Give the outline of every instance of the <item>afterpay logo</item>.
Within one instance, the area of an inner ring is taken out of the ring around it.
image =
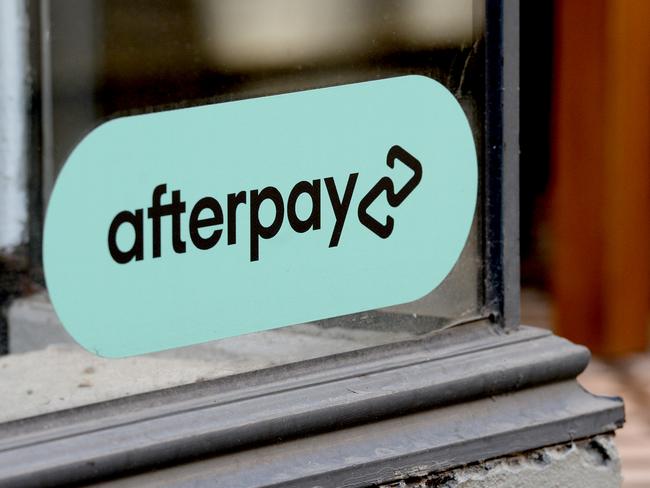
[[[381,80],[114,119],[97,127],[74,149],[59,175],[48,206],[44,234],[43,257],[48,290],[58,316],[70,334],[84,347],[101,355],[115,357],[139,354],[410,302],[428,294],[442,282],[458,260],[470,230],[475,210],[478,183],[476,153],[468,120],[454,95],[438,82],[420,75]]]
[[[342,190],[338,188],[334,177],[297,182],[291,189],[286,200],[278,188],[271,186],[258,189],[228,193],[221,202],[214,196],[204,196],[191,206],[184,200],[181,189],[168,192],[167,184],[160,184],[153,189],[150,206],[146,209],[124,210],[118,213],[111,222],[108,232],[108,250],[116,263],[124,264],[145,259],[145,240],[144,235],[145,215],[151,226],[151,258],[161,258],[161,221],[166,220],[170,228],[171,247],[176,254],[184,254],[189,244],[182,237],[182,226],[187,225],[190,242],[196,249],[207,251],[218,245],[223,238],[227,246],[236,245],[238,241],[238,212],[249,212],[249,237],[250,261],[260,260],[260,241],[274,238],[283,226],[289,225],[296,234],[321,231],[321,213],[323,192],[335,218],[329,242],[329,248],[338,247],[349,212],[359,173],[350,173]],[[398,208],[417,186],[422,177],[422,166],[416,158],[400,146],[394,144],[387,153],[386,164],[393,169],[397,160],[413,171],[410,179],[399,191],[395,191],[392,179],[387,176],[382,177],[360,200],[356,214],[358,222],[382,239],[388,239],[392,233],[395,223],[393,216],[387,215],[383,222],[369,214],[368,209],[383,193],[390,207]],[[117,234],[124,227],[129,227],[133,234],[132,245],[127,249],[121,249],[117,241]],[[272,219],[265,225],[260,218],[261,208],[267,201],[272,207]],[[301,196],[309,202],[310,211],[304,218],[298,215],[297,205]],[[169,203],[162,202],[164,196],[172,193]]]

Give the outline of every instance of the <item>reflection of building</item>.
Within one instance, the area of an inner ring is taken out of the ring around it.
[[[279,2],[267,2],[263,1],[241,2],[233,0],[218,3],[200,0],[195,2],[195,13],[201,21],[202,28],[209,33],[204,39],[209,56],[215,65],[226,71],[233,72],[261,69],[282,69],[298,65],[349,64],[367,59],[369,50],[379,55],[389,52],[416,51],[471,45],[481,24],[475,25],[471,13],[473,9],[472,1],[425,0],[391,1],[353,1],[286,0]]]

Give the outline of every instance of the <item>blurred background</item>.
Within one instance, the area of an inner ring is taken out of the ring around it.
[[[558,334],[589,347],[596,357],[580,380],[593,393],[624,396],[628,423],[617,435],[617,443],[623,460],[624,487],[650,487],[650,357],[647,352],[650,309],[650,4],[647,0],[558,0],[554,2],[521,2],[521,214],[522,322],[552,328]]]

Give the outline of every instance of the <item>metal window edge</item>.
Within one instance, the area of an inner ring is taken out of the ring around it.
[[[615,401],[592,396],[580,388],[575,381],[566,381],[465,403],[459,408],[450,406],[254,449],[191,462],[184,465],[107,481],[100,485],[109,487],[134,486],[143,487],[174,486],[246,488],[297,487],[367,487],[388,484],[394,486],[400,481],[441,472],[455,467],[541,447],[565,443],[612,431],[618,426],[619,411]]]
[[[450,441],[429,452],[431,463],[450,468],[447,451],[461,450],[451,458],[462,464],[476,461],[488,453],[511,452],[611,431],[625,420],[621,399],[597,398],[582,390],[574,379],[589,363],[589,351],[540,329],[524,327],[505,334],[481,324],[453,329],[426,340],[343,354],[327,361],[309,361],[233,378],[227,378],[156,392],[0,425],[0,483],[46,485],[87,482],[210,458],[218,465],[221,459],[252,454],[261,449],[274,459],[281,459],[286,447],[313,439],[312,454],[325,447],[315,441],[345,431],[355,443],[368,432],[378,436],[392,421],[405,427],[405,431],[390,434],[406,449],[399,459],[418,465],[421,441],[413,442],[408,455],[409,422],[422,418],[445,416],[456,420],[453,426],[437,421],[427,427],[435,442]],[[376,449],[394,450],[393,443],[376,438],[357,453],[371,465],[383,459],[372,454]],[[341,471],[360,464],[342,457],[337,468],[333,459],[330,468]],[[500,447],[495,440],[519,432],[522,438]],[[265,486],[250,478],[241,468],[241,486]],[[458,432],[472,424],[476,430],[452,439],[448,429]],[[299,458],[293,461],[305,467],[321,462]],[[282,486],[289,486],[295,473],[282,481]],[[525,402],[527,412],[513,405]],[[506,423],[495,424],[497,416]]]
[[[484,245],[486,260],[486,271],[484,280],[485,298],[485,309],[494,314],[496,321],[505,329],[514,329],[520,325],[519,200],[519,43],[519,0],[485,0],[486,16],[486,81],[485,90],[486,104],[485,165],[483,177],[485,184],[484,210],[486,217],[484,233]]]

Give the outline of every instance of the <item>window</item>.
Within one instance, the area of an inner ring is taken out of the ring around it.
[[[517,50],[503,41],[503,6],[498,2],[443,0],[372,0],[175,1],[71,0],[63,3],[31,1],[28,16],[34,88],[31,106],[28,259],[28,273],[43,289],[16,299],[8,309],[9,355],[0,358],[2,389],[11,392],[0,400],[0,419],[7,434],[7,460],[26,449],[53,449],[53,442],[89,443],[87,453],[67,460],[53,456],[38,470],[27,462],[15,464],[7,480],[81,481],[203,457],[215,449],[229,451],[307,436],[430,407],[574,376],[587,361],[583,351],[539,332],[518,329],[516,97],[508,83],[516,83],[516,57],[503,59],[503,50]],[[41,228],[54,182],[70,152],[91,129],[111,118],[407,75],[420,74],[441,82],[459,101],[472,127],[479,166],[479,198],[469,238],[455,267],[439,287],[415,302],[120,360],[100,359],[75,344],[60,326],[47,299],[47,287],[41,276]],[[125,441],[123,453],[97,452],[124,434],[130,438],[167,429],[179,437],[160,437],[141,450]],[[493,387],[486,388],[479,375],[489,375],[508,354],[516,356]],[[437,361],[462,355],[448,364],[440,375]],[[540,344],[554,353],[527,356]],[[501,356],[477,352],[499,346]],[[522,355],[515,345],[521,342],[533,349]],[[584,422],[581,432],[599,430]],[[122,464],[129,452],[134,455],[132,464]],[[621,413],[612,407],[610,419]]]

